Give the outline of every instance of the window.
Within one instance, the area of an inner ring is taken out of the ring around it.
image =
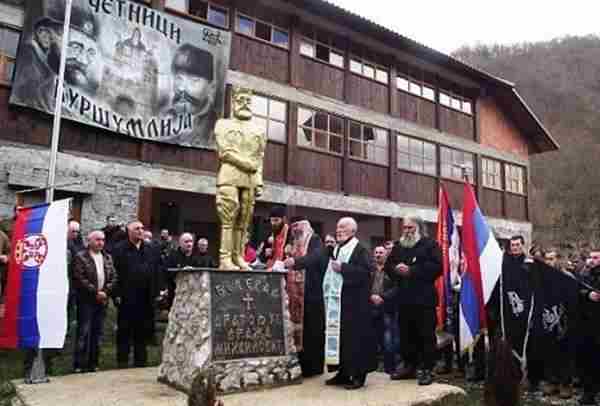
[[[300,41],[300,53],[305,56],[317,59],[340,68],[344,68],[344,52],[335,48],[329,44],[318,41],[315,38],[303,37]]]
[[[215,25],[226,28],[229,28],[229,13],[227,9],[223,7],[215,5],[208,1],[198,0],[166,0],[166,7],[172,9],[192,15]]]
[[[303,146],[310,147],[338,154],[342,154],[342,146],[344,122],[342,118],[327,113],[306,108],[300,107],[298,110],[298,132],[297,139],[298,145]]]
[[[396,83],[397,89],[406,92],[419,96],[431,101],[435,101],[435,91],[433,87],[426,84],[420,81],[407,76],[398,76],[396,79]]]
[[[258,20],[254,18],[239,14],[238,13],[236,28],[237,32],[246,35],[257,38],[277,46],[282,47],[287,49],[289,46],[289,35],[288,31],[277,27],[269,23]]]
[[[285,143],[287,139],[286,122],[287,124],[287,104],[281,101],[263,96],[257,95],[253,95],[252,102],[252,111],[254,116],[253,120],[261,126],[265,131],[269,140]]]
[[[387,84],[389,80],[389,76],[388,69],[384,67],[376,65],[372,63],[364,61],[356,57],[352,57],[350,61],[350,71],[357,74],[364,76],[368,78],[373,79],[379,82]]]
[[[12,82],[16,57],[20,34],[20,32],[11,28],[0,26],[0,82],[8,83]]]
[[[398,135],[397,138],[398,164],[398,168],[417,172],[435,176],[437,172],[437,163],[436,148],[434,144],[420,140]]]
[[[482,164],[483,186],[490,188],[501,190],[503,189],[502,184],[501,163],[497,161],[485,158],[482,159]]]
[[[463,168],[465,169],[471,183],[474,183],[474,174],[473,155],[470,153],[445,147],[442,147],[440,160],[441,166],[441,176],[450,179],[463,180]]]
[[[459,96],[453,95],[447,92],[440,92],[440,104],[462,112],[471,116],[472,112],[472,103],[468,100],[464,98]]]
[[[369,126],[354,122],[350,122],[349,131],[349,155],[354,158],[363,159],[372,162],[387,165],[389,152],[388,147],[388,131],[383,129]]]
[[[506,191],[513,193],[521,194],[525,194],[524,168],[515,165],[505,164],[506,187]]]

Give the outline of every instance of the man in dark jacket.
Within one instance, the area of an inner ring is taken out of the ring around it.
[[[133,341],[135,367],[145,367],[147,360],[147,344],[153,341],[154,329],[154,304],[159,292],[159,283],[161,272],[161,259],[158,251],[148,246],[143,240],[144,225],[138,221],[133,221],[127,225],[128,240],[122,242],[116,246],[113,255],[114,264],[117,274],[117,282],[114,295],[116,304],[118,305],[117,358],[119,368],[126,368],[128,364],[131,342]]]
[[[324,275],[328,261],[328,255],[324,252],[321,240],[318,235],[314,233],[309,221],[303,216],[292,217],[290,224],[293,241],[292,246],[292,257],[285,260],[284,265],[291,270],[288,275],[288,294],[290,298],[290,310],[292,321],[295,326],[295,340],[303,376],[308,377],[322,374],[324,370],[324,354],[325,334],[324,309],[322,285]]]
[[[435,282],[442,272],[440,248],[434,240],[426,236],[423,220],[418,217],[405,218],[403,225],[403,235],[386,260],[385,272],[396,281],[396,287],[383,294],[384,301],[395,300],[398,306],[401,353],[405,364],[403,368],[392,374],[391,379],[409,379],[417,376],[419,385],[429,385],[433,382],[432,371],[436,357],[436,338],[435,333],[437,296],[435,288]],[[417,374],[416,368],[421,369]]]
[[[165,276],[167,292],[166,297],[167,304],[169,308],[171,307],[175,296],[176,284],[176,272],[169,271],[168,269],[192,267],[194,268],[205,267],[203,260],[193,253],[194,241],[192,234],[186,232],[181,235],[179,239],[179,246],[176,250],[172,251],[167,260],[165,270]]]
[[[337,245],[330,261],[324,278],[323,289],[326,313],[326,362],[330,370],[338,370],[337,375],[327,380],[325,385],[343,385],[346,389],[353,390],[364,386],[368,372],[376,370],[375,335],[372,321],[371,306],[369,302],[370,290],[369,284],[373,266],[367,249],[356,238],[357,222],[348,216],[339,220],[336,229],[336,237]]]
[[[595,249],[590,252],[590,258],[588,264],[589,270],[584,277],[584,281],[590,288],[584,287],[580,290],[581,316],[582,345],[579,349],[585,356],[580,357],[582,362],[582,367],[584,394],[580,401],[581,405],[595,405],[595,398],[600,390],[600,380],[598,377],[598,367],[600,364],[600,249]]]
[[[97,369],[100,351],[100,341],[102,336],[104,320],[109,297],[112,291],[115,276],[115,272],[111,256],[103,251],[105,243],[105,237],[103,231],[93,231],[88,236],[88,249],[81,251],[75,255],[73,265],[73,284],[77,297],[77,326],[76,343],[74,357],[74,372],[92,372]]]

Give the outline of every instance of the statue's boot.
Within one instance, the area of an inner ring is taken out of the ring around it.
[[[219,253],[219,260],[220,258],[219,267],[220,270],[237,271],[241,269],[232,261],[233,245],[233,237],[234,231],[230,228],[222,228],[221,233],[221,243]]]
[[[252,269],[250,265],[244,260],[244,255],[245,235],[244,231],[240,229],[235,229],[233,233],[233,248],[232,259],[234,263],[243,271],[251,271]]]

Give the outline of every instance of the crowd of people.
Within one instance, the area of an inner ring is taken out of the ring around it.
[[[455,299],[444,326],[454,339],[442,349],[436,333],[436,308],[439,304],[435,283],[442,273],[442,255],[438,242],[427,236],[424,222],[418,217],[404,218],[401,238],[396,241],[388,241],[369,250],[357,239],[358,223],[350,217],[340,218],[335,231],[322,237],[317,235],[306,217],[296,216],[288,220],[283,207],[275,207],[270,214],[271,231],[262,242],[246,245],[245,258],[256,269],[287,270],[290,301],[302,306],[290,306],[292,322],[303,326],[296,340],[303,377],[321,375],[325,370],[338,372],[325,383],[356,390],[365,384],[368,373],[377,369],[379,361],[392,380],[416,379],[419,385],[431,385],[435,376],[459,368],[471,380],[483,380],[490,371],[490,357],[498,340],[503,339],[510,343],[516,368],[526,371],[530,389],[566,399],[573,397],[573,386],[581,385],[584,389],[580,404],[594,404],[600,385],[594,369],[600,353],[600,329],[596,323],[600,309],[600,250],[592,249],[584,260],[563,259],[557,249],[532,248],[527,255],[523,236],[512,237],[505,250],[501,277],[487,306],[487,336],[477,341],[469,360],[458,354],[459,342],[457,319],[460,290],[460,276],[453,283]],[[106,308],[111,301],[117,309],[117,360],[119,368],[128,368],[133,348],[133,367],[144,367],[147,363],[147,347],[153,338],[156,308],[170,308],[175,297],[176,281],[169,269],[186,267],[215,268],[219,265],[208,253],[209,241],[188,232],[181,233],[176,244],[168,230],[162,230],[156,241],[140,221],[118,225],[113,217],[108,217],[106,228],[89,232],[84,242],[77,221],[69,221],[68,250],[69,277],[71,282],[69,309],[74,330],[74,372],[97,371]],[[9,258],[9,236],[0,233],[0,268],[4,279]],[[303,280],[300,300],[291,284],[292,280]]]

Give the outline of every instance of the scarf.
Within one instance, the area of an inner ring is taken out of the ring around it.
[[[285,245],[287,240],[288,230],[289,229],[287,224],[284,224],[281,230],[278,235],[273,235],[272,256],[267,262],[267,268],[269,271],[272,270],[274,264],[278,261],[283,261],[285,256]]]
[[[328,267],[324,277],[323,286],[325,309],[326,318],[325,331],[325,360],[327,365],[339,365],[340,359],[341,306],[343,282],[343,276],[339,273],[332,270],[332,260],[337,260],[343,263],[348,263],[358,243],[358,239],[354,237],[342,245],[336,246],[334,250],[334,258],[330,259]]]

